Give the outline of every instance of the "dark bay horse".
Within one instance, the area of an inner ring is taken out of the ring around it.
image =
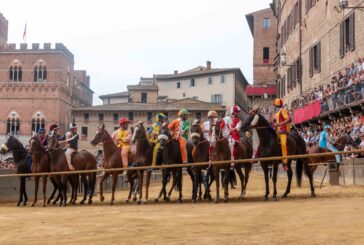
[[[179,142],[173,139],[172,138],[167,126],[165,125],[161,127],[161,133],[158,138],[160,144],[160,148],[162,151],[163,165],[177,164],[181,164],[183,163],[180,149]],[[165,203],[170,201],[170,194],[173,189],[174,185],[178,185],[177,186],[179,193],[178,202],[182,204],[182,168],[167,168],[162,170],[162,188],[159,197],[154,200],[158,201],[162,193],[163,194]],[[166,187],[168,182],[169,177],[171,172],[173,176],[173,182],[171,190],[168,196],[167,195]]]
[[[340,151],[344,151],[345,146],[348,145],[356,146],[356,143],[348,133],[342,133],[335,142],[334,147]],[[328,161],[336,162],[335,156],[333,155],[331,156],[311,157],[308,159],[311,164],[330,162]],[[324,149],[318,146],[318,145],[316,146],[310,147],[308,150],[308,154],[322,153],[331,152],[327,149]],[[313,175],[314,173],[318,167],[318,165],[310,165],[311,171]]]
[[[105,169],[121,168],[123,167],[121,155],[120,148],[116,146],[111,136],[105,128],[103,123],[98,129],[94,138],[90,143],[95,146],[101,143],[103,147],[104,158],[103,167]],[[114,205],[115,196],[114,196],[117,183],[118,179],[118,175],[123,173],[123,171],[119,171],[117,172],[105,172],[100,181],[100,199],[102,203],[104,201],[103,190],[103,183],[111,174],[112,178],[112,193],[110,205]],[[133,178],[127,174],[130,185],[130,191],[128,200],[129,199],[133,189],[134,178]],[[134,162],[135,154],[129,154],[128,160],[130,163]]]
[[[155,144],[149,142],[148,137],[147,139],[146,131],[143,125],[143,122],[139,121],[134,127],[134,132],[132,138],[132,143],[136,145],[136,150],[135,161],[136,167],[151,166],[152,162],[153,152]],[[144,170],[137,170],[138,182],[138,188],[139,198],[138,203],[146,202],[148,200],[149,192],[149,188],[151,176],[152,171],[146,171],[147,175],[146,176],[146,189],[145,200],[142,201],[142,193],[144,177]],[[134,183],[134,181],[131,181],[130,184]],[[128,198],[130,199],[130,194]]]
[[[278,142],[277,136],[275,131],[267,120],[260,114],[256,111],[252,111],[249,116],[242,125],[242,130],[247,131],[248,129],[255,128],[259,137],[258,156],[261,158],[267,157],[282,156],[281,147]],[[288,136],[287,141],[288,155],[293,155],[306,154],[306,146],[302,137],[295,132],[291,132]],[[274,188],[273,193],[273,200],[276,200],[277,191],[276,187],[278,167],[279,161],[262,161],[261,163],[264,173],[266,188],[264,199],[268,200],[269,192],[269,178],[268,169],[269,165],[273,164],[273,175],[272,179]],[[311,196],[315,197],[312,172],[308,164],[308,159],[297,159],[296,170],[297,183],[300,187],[302,178],[303,166],[305,167],[305,170],[310,182],[311,192]],[[283,197],[287,197],[290,192],[291,184],[293,173],[291,166],[292,159],[289,159],[288,164],[288,172],[287,170],[288,182],[287,187]]]
[[[31,138],[29,146],[29,154],[31,154],[32,158],[32,173],[39,173],[50,172],[50,156],[48,152],[44,147],[42,147],[41,143],[38,137],[36,136],[35,136]],[[35,193],[34,200],[32,204],[33,207],[37,201],[37,197],[39,182],[40,178],[42,178],[43,186],[43,202],[42,206],[45,207],[46,203],[46,188],[48,175],[43,175],[45,176],[34,176],[35,189]],[[48,201],[47,200],[48,205],[54,196],[57,190],[57,185],[53,177],[49,177],[52,183],[54,188],[52,193]]]
[[[19,174],[26,174],[31,172],[30,166],[27,162],[28,158],[28,154],[22,143],[14,136],[10,135],[6,143],[4,143],[1,147],[0,154],[4,154],[7,152],[12,152],[13,154],[14,161],[16,165],[16,173]],[[26,206],[28,199],[26,191],[26,177],[19,177],[20,179],[20,196],[17,205],[18,207],[22,203],[23,206]]]

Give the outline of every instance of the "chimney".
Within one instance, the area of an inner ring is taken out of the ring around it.
[[[207,70],[211,70],[211,61],[207,61],[206,64],[206,68]]]
[[[177,75],[178,74],[178,70],[175,70],[174,73],[174,75]]]

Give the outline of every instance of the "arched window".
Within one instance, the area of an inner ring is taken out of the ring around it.
[[[46,82],[47,76],[47,70],[46,66],[42,60],[39,60],[34,68],[34,82]]]
[[[41,128],[45,128],[45,120],[44,115],[40,112],[36,112],[34,116],[33,115],[32,124],[32,132],[34,133],[39,132],[37,131]]]
[[[8,115],[7,124],[7,134],[18,135],[20,127],[20,122],[19,117],[17,113],[13,111]]]
[[[18,82],[22,81],[22,69],[20,65],[15,65],[17,64],[10,66],[9,71],[9,80],[13,82]]]

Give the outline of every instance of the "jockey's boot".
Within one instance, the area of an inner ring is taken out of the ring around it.
[[[71,163],[69,163],[68,166],[70,171],[75,171],[75,169]]]
[[[287,163],[283,163],[283,167],[284,171],[288,171],[289,170],[288,165]]]

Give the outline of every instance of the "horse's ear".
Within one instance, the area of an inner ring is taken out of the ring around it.
[[[105,126],[104,124],[101,124],[101,129],[104,130]]]

